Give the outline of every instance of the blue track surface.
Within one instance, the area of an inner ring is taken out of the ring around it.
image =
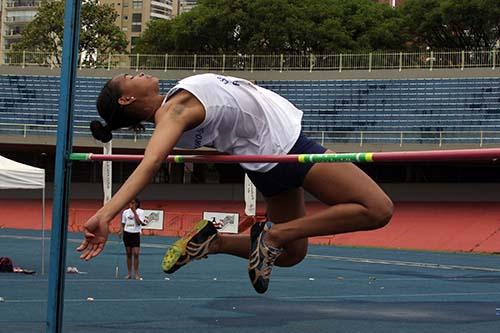
[[[125,273],[125,259],[123,249],[113,235],[103,254],[90,263],[81,262],[74,250],[81,235],[69,234],[67,266],[76,266],[87,274],[67,275],[65,291],[64,332],[267,332],[364,332],[385,333],[390,332],[419,333],[463,332],[488,333],[500,331],[500,315],[496,316],[496,308],[500,308],[500,257],[493,255],[461,254],[311,246],[307,259],[294,268],[274,268],[269,291],[263,296],[256,294],[250,284],[246,272],[246,261],[226,255],[210,256],[207,260],[191,263],[171,276],[161,273],[160,262],[167,245],[173,243],[171,238],[143,237],[141,264],[142,281],[115,279],[115,268],[118,261],[121,278]],[[0,295],[5,301],[0,303],[0,332],[43,332],[46,318],[48,275],[31,275],[4,273],[0,275]],[[16,265],[40,271],[41,232],[0,229],[0,256],[10,256]],[[95,301],[86,301],[91,296]]]

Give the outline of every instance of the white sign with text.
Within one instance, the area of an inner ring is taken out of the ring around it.
[[[144,211],[147,224],[141,227],[144,229],[161,230],[163,230],[163,222],[164,214],[162,210],[149,210],[145,209]]]
[[[215,212],[203,212],[203,219],[207,220],[213,224],[217,228],[219,232],[224,233],[232,233],[237,234],[238,232],[239,218],[239,214],[235,213]]]

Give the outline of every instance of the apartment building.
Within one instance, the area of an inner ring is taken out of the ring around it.
[[[10,49],[11,45],[19,40],[23,31],[28,23],[31,22],[37,13],[41,0],[0,0],[0,52],[2,55],[4,51]]]
[[[197,3],[197,0],[177,0],[178,2],[178,10],[177,15],[190,11]]]
[[[101,0],[100,2],[104,4],[108,4],[114,7],[118,14],[115,24],[120,27],[125,34],[129,44],[127,48],[130,52],[137,40],[146,28],[148,21],[156,19],[170,19],[182,13],[189,11],[196,5],[196,1],[191,0],[110,0]]]

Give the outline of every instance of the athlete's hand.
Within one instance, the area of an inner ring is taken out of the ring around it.
[[[77,249],[77,251],[82,252],[80,259],[87,261],[95,257],[101,253],[104,248],[106,242],[108,237],[109,231],[109,226],[108,222],[98,215],[93,215],[84,225],[84,239],[80,245]]]

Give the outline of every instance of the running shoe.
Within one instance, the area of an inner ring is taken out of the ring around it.
[[[266,232],[271,229],[273,223],[268,221],[264,223],[255,223],[251,229],[251,248],[248,269],[250,280],[255,290],[259,293],[263,293],[267,291],[271,274],[272,268],[276,259],[283,251],[282,249],[272,247],[265,244],[263,240]]]
[[[217,237],[217,230],[212,223],[206,220],[201,220],[183,237],[175,242],[167,251],[164,256],[162,262],[162,268],[165,273],[171,274],[192,260],[202,259],[207,257],[210,243]]]

